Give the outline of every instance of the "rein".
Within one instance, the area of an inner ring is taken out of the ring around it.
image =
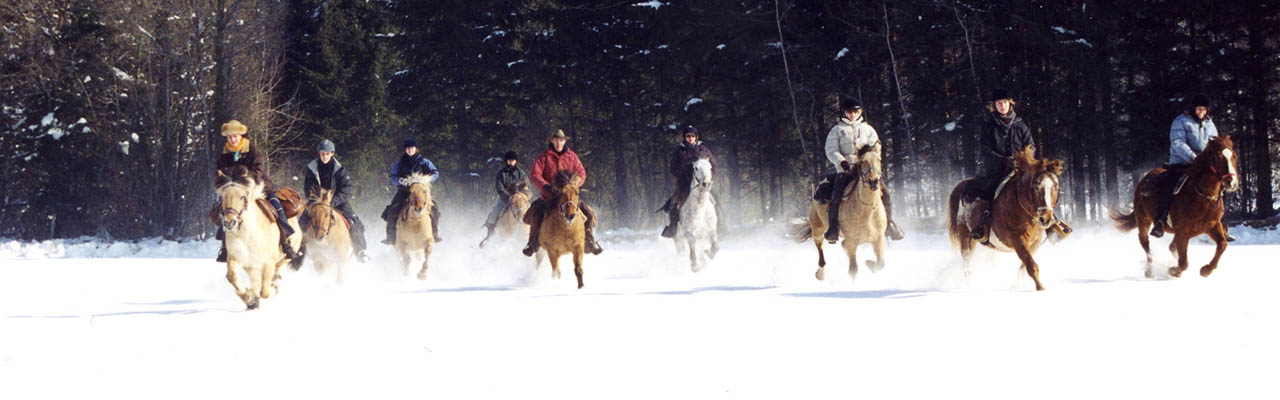
[[[1020,209],[1030,217],[1032,221],[1038,225],[1043,229],[1047,229],[1048,226],[1052,225],[1056,221],[1052,221],[1048,224],[1040,224],[1038,221],[1037,214],[1028,209],[1023,200],[1024,200],[1021,194],[1023,190],[1021,182],[1014,185],[1016,203],[1018,204]],[[1047,205],[1037,207],[1035,212],[1039,212],[1047,210],[1052,210],[1052,207]],[[1058,190],[1058,185],[1055,184],[1055,189]]]

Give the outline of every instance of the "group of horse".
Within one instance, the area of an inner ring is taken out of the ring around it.
[[[994,250],[1016,253],[1037,290],[1044,290],[1033,255],[1046,239],[1046,231],[1056,220],[1054,213],[1060,190],[1061,161],[1037,158],[1029,148],[1013,158],[1013,170],[999,186],[992,202],[988,240],[980,244],[971,237],[974,221],[961,197],[973,180],[960,181],[949,196],[947,222],[950,239],[968,266],[970,256],[979,244]],[[281,272],[289,262],[280,248],[280,232],[274,225],[275,215],[265,203],[264,184],[242,170],[225,175],[221,170],[215,183],[221,206],[219,222],[226,234],[228,280],[250,310],[277,291]],[[1233,143],[1228,135],[1211,140],[1204,151],[1195,159],[1174,198],[1166,225],[1174,236],[1170,248],[1178,263],[1167,272],[1175,278],[1188,268],[1187,248],[1190,238],[1206,233],[1217,245],[1213,259],[1199,271],[1206,278],[1216,267],[1227,245],[1222,218],[1224,210],[1221,192],[1239,189]],[[855,252],[860,244],[871,244],[876,259],[865,264],[874,273],[885,268],[886,216],[881,197],[881,156],[877,148],[859,152],[854,181],[845,189],[838,226],[849,261],[849,275],[854,278],[859,270]],[[311,221],[305,229],[299,229],[297,215],[286,214],[296,233],[288,239],[296,249],[301,243],[320,274],[332,270],[341,282],[344,267],[352,257],[351,232],[345,216],[332,206],[333,192],[308,193],[305,210]],[[560,279],[560,257],[571,254],[578,288],[583,288],[583,262],[586,220],[579,208],[579,181],[567,172],[556,178],[556,193],[539,227],[541,248],[550,262],[552,278]],[[680,221],[674,242],[678,253],[688,253],[692,270],[699,271],[718,253],[718,219],[712,189],[712,167],[706,159],[695,161],[688,199],[679,206]],[[409,200],[395,219],[398,232],[394,246],[406,276],[411,274],[415,258],[422,259],[416,278],[425,280],[435,239],[429,211],[433,203],[430,178],[422,174],[409,177]],[[1138,240],[1147,255],[1147,277],[1154,277],[1148,234],[1156,214],[1157,196],[1156,184],[1165,168],[1154,168],[1137,183],[1131,213],[1112,212],[1111,217],[1120,231],[1138,230]],[[531,196],[526,184],[513,191],[494,231],[502,237],[517,238],[529,233]],[[802,242],[811,238],[818,252],[817,280],[825,279],[822,235],[829,223],[825,204],[812,201],[806,222],[795,227],[792,236]],[[293,259],[292,270],[300,267],[302,259]],[[279,194],[286,198],[292,190],[285,187]],[[535,265],[541,264],[541,251]]]
[[[975,183],[970,179],[959,182],[949,196],[947,222],[949,236],[953,245],[959,252],[968,274],[970,257],[978,244],[994,250],[1014,253],[1019,257],[1022,267],[1035,283],[1036,290],[1044,290],[1033,254],[1047,240],[1046,232],[1057,220],[1054,212],[1060,192],[1059,177],[1063,170],[1061,161],[1037,158],[1030,147],[1013,157],[1013,169],[996,190],[990,209],[988,241],[977,243],[971,232],[981,220],[962,199],[967,187]],[[1188,268],[1187,250],[1190,239],[1206,233],[1216,243],[1216,251],[1211,261],[1199,270],[1205,278],[1214,270],[1227,246],[1226,229],[1222,222],[1225,209],[1221,193],[1238,191],[1239,185],[1233,141],[1228,135],[1211,140],[1191,165],[1174,196],[1166,223],[1173,238],[1169,248],[1177,261],[1177,266],[1169,268],[1168,275],[1177,278]],[[870,243],[876,259],[866,261],[867,268],[876,273],[885,267],[884,257],[886,217],[880,191],[881,175],[879,150],[875,149],[860,152],[854,173],[855,181],[845,191],[839,214],[839,230],[849,261],[849,275],[856,278],[858,270],[856,250],[860,244]],[[1149,232],[1157,213],[1159,180],[1165,179],[1166,166],[1149,170],[1135,186],[1132,212],[1124,213],[1112,209],[1110,216],[1116,228],[1125,233],[1137,228],[1138,240],[1147,256],[1145,274],[1149,279],[1155,277],[1149,243]],[[829,224],[825,205],[816,200],[811,203],[807,221],[793,226],[792,237],[801,242],[811,239],[818,251],[817,279],[824,279],[823,233]]]

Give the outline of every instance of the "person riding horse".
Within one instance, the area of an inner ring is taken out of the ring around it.
[[[233,167],[239,165],[246,167],[253,176],[265,185],[264,194],[277,213],[276,222],[280,232],[280,244],[283,252],[288,259],[293,259],[299,257],[300,253],[294,251],[287,240],[294,232],[293,228],[288,224],[282,205],[276,195],[274,186],[267,173],[265,162],[256,147],[252,143],[250,139],[243,137],[247,132],[247,127],[235,119],[221,125],[221,133],[226,139],[223,151],[217,160],[215,165],[218,171],[228,171]],[[216,236],[223,243],[216,258],[218,262],[225,262],[227,258],[225,234],[220,223]]]
[[[680,131],[684,138],[672,153],[669,163],[669,170],[672,176],[676,178],[676,187],[673,195],[660,211],[664,210],[668,212],[669,224],[663,229],[661,236],[667,238],[675,238],[676,228],[680,218],[680,208],[687,199],[690,193],[690,187],[693,177],[693,165],[698,159],[705,158],[710,162],[713,175],[715,175],[716,163],[714,156],[711,152],[698,138],[698,131],[693,125],[684,125]]]
[[[396,236],[396,225],[395,221],[401,209],[409,199],[409,177],[415,173],[429,175],[431,182],[435,182],[439,177],[439,173],[434,163],[429,160],[419,153],[418,142],[410,137],[403,142],[404,154],[393,163],[388,175],[390,184],[398,189],[390,204],[382,211],[381,218],[387,222],[386,231],[386,238],[381,242],[390,245],[394,245]],[[437,205],[433,203],[429,211],[431,219],[431,226],[436,242],[442,241],[438,228],[440,213]]]
[[[826,139],[825,150],[827,157],[837,171],[832,187],[831,195],[828,205],[828,228],[824,235],[825,239],[833,242],[839,239],[839,211],[845,189],[856,177],[853,168],[857,163],[858,150],[867,146],[874,146],[879,143],[877,132],[864,120],[862,106],[856,99],[845,99],[840,104],[841,118],[830,130]],[[885,233],[891,240],[901,240],[905,235],[893,220],[890,196],[887,185],[880,185],[887,222]]]
[[[548,206],[554,206],[556,190],[552,185],[557,174],[562,171],[574,172],[579,187],[586,182],[586,171],[578,156],[566,144],[568,139],[563,130],[558,130],[549,140],[548,148],[535,160],[531,176],[532,183],[540,189],[541,197],[533,202],[526,214],[532,213],[531,227],[528,242],[522,252],[525,256],[532,256],[539,248],[539,233],[542,220]],[[604,251],[596,241],[593,234],[596,218],[593,210],[585,201],[579,200],[579,208],[585,217],[585,251],[597,255]]]
[[[978,242],[986,242],[989,234],[991,211],[989,207],[1000,184],[1014,169],[1013,158],[1029,146],[1035,152],[1035,145],[1028,126],[1014,111],[1015,102],[1009,92],[1003,89],[997,89],[992,93],[987,108],[989,112],[984,122],[980,136],[981,155],[979,161],[978,172],[964,195],[964,202],[973,204],[973,210],[981,215],[982,223],[971,231],[971,237]],[[1064,238],[1072,232],[1072,227],[1058,219],[1049,230],[1059,238]]]
[[[528,182],[528,175],[518,164],[518,154],[513,151],[508,151],[503,155],[504,165],[497,173],[495,177],[495,187],[498,197],[486,219],[485,226],[487,231],[484,239],[478,244],[482,249],[494,232],[501,214],[509,205],[509,200],[516,192],[520,184]]]
[[[364,233],[364,225],[359,217],[351,207],[347,197],[353,193],[353,185],[344,167],[335,157],[336,145],[331,141],[325,138],[316,147],[317,157],[304,167],[302,173],[304,177],[304,192],[310,195],[317,195],[323,188],[333,192],[331,206],[340,212],[350,221],[352,230],[351,234],[355,257],[362,262],[367,262],[368,258],[365,254],[366,244]],[[309,214],[303,213],[299,221],[304,230],[309,225],[310,219]]]
[[[1175,118],[1171,126],[1170,135],[1170,153],[1167,170],[1158,183],[1158,206],[1155,221],[1149,235],[1158,238],[1163,236],[1175,190],[1191,163],[1204,149],[1211,139],[1218,137],[1218,132],[1210,114],[1212,102],[1206,94],[1195,94],[1189,102],[1188,109]],[[1227,240],[1233,242],[1235,238],[1228,234]]]

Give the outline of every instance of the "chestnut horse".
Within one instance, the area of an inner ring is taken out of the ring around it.
[[[844,238],[842,245],[849,259],[849,274],[851,278],[856,278],[858,267],[856,256],[856,248],[863,243],[871,244],[876,260],[866,260],[866,266],[873,272],[878,272],[885,266],[884,253],[886,242],[884,235],[887,223],[880,187],[882,175],[880,149],[878,144],[874,146],[865,146],[859,150],[856,169],[857,177],[845,188],[844,199],[840,204],[839,221],[840,236]],[[795,238],[801,242],[811,237],[818,252],[818,268],[814,275],[819,281],[825,278],[825,257],[823,249],[823,234],[828,228],[828,204],[815,201],[811,202],[807,223],[793,227],[796,233]]]
[[[281,249],[279,228],[273,220],[275,212],[259,204],[265,202],[264,185],[243,166],[235,166],[225,173],[219,169],[215,184],[221,207],[218,221],[224,230],[227,253],[227,279],[249,310],[258,308],[260,301],[273,295],[282,270],[288,261]],[[296,233],[288,239],[295,248],[299,245],[300,235]],[[300,232],[296,217],[288,220],[296,232]],[[241,274],[248,276],[249,286],[244,286],[241,281]]]
[[[342,213],[332,206],[333,191],[328,189],[321,189],[319,193],[310,194],[306,211],[307,215],[310,220],[309,226],[304,230],[303,241],[308,255],[319,274],[324,275],[330,268],[334,271],[337,284],[342,284],[345,266],[352,256],[352,239],[349,225]]]
[[[1200,269],[1201,276],[1208,277],[1216,267],[1227,246],[1225,227],[1221,223],[1224,207],[1221,191],[1233,192],[1239,189],[1233,143],[1229,135],[1211,139],[1203,151],[1195,158],[1187,171],[1187,178],[1173,198],[1166,223],[1169,233],[1174,235],[1169,249],[1177,259],[1177,266],[1168,270],[1169,276],[1178,277],[1188,268],[1187,250],[1189,239],[1206,233],[1216,244],[1216,251],[1211,261]],[[1158,177],[1166,168],[1156,168],[1144,175],[1135,188],[1132,213],[1124,214],[1112,209],[1111,216],[1117,228],[1123,232],[1137,228],[1138,240],[1147,256],[1147,262],[1145,274],[1148,278],[1154,277],[1148,234],[1158,208]]]
[[[539,230],[540,246],[547,253],[552,269],[552,278],[560,279],[559,260],[562,255],[571,254],[579,290],[583,287],[583,260],[585,240],[585,228],[586,218],[579,209],[579,181],[574,173],[561,171],[555,178],[556,193],[552,199],[543,199],[555,207],[543,207],[546,213],[539,227],[531,227]]]
[[[990,206],[989,241],[981,244],[996,250],[1016,253],[1028,275],[1033,279],[1037,291],[1045,290],[1038,276],[1038,266],[1032,255],[1044,241],[1046,229],[1057,222],[1054,212],[1059,193],[1059,176],[1062,171],[1061,160],[1036,159],[1030,146],[1014,156],[1014,171],[999,187]],[[948,218],[949,233],[953,246],[959,249],[967,270],[975,241],[971,236],[971,222],[976,218],[969,215],[969,204],[961,204],[967,185],[973,184],[973,179],[966,179],[957,184],[950,195]]]
[[[415,253],[421,252],[423,259],[417,278],[425,281],[428,263],[435,239],[435,234],[432,229],[430,212],[433,202],[430,190],[431,185],[430,176],[416,173],[408,177],[409,200],[407,205],[402,206],[395,222],[397,226],[395,248],[400,256],[405,275],[411,274],[410,264]]]

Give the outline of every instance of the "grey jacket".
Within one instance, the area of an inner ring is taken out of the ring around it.
[[[860,117],[853,122],[842,117],[836,125],[832,127],[828,134],[824,149],[827,157],[837,171],[841,170],[840,165],[841,161],[847,161],[852,165],[856,165],[857,161],[856,155],[859,148],[879,143],[878,136],[875,130]]]
[[[1209,140],[1218,136],[1218,132],[1211,118],[1207,117],[1204,121],[1198,121],[1191,115],[1184,113],[1178,116],[1172,123],[1170,134],[1170,154],[1169,165],[1190,164],[1198,154],[1204,150]]]

